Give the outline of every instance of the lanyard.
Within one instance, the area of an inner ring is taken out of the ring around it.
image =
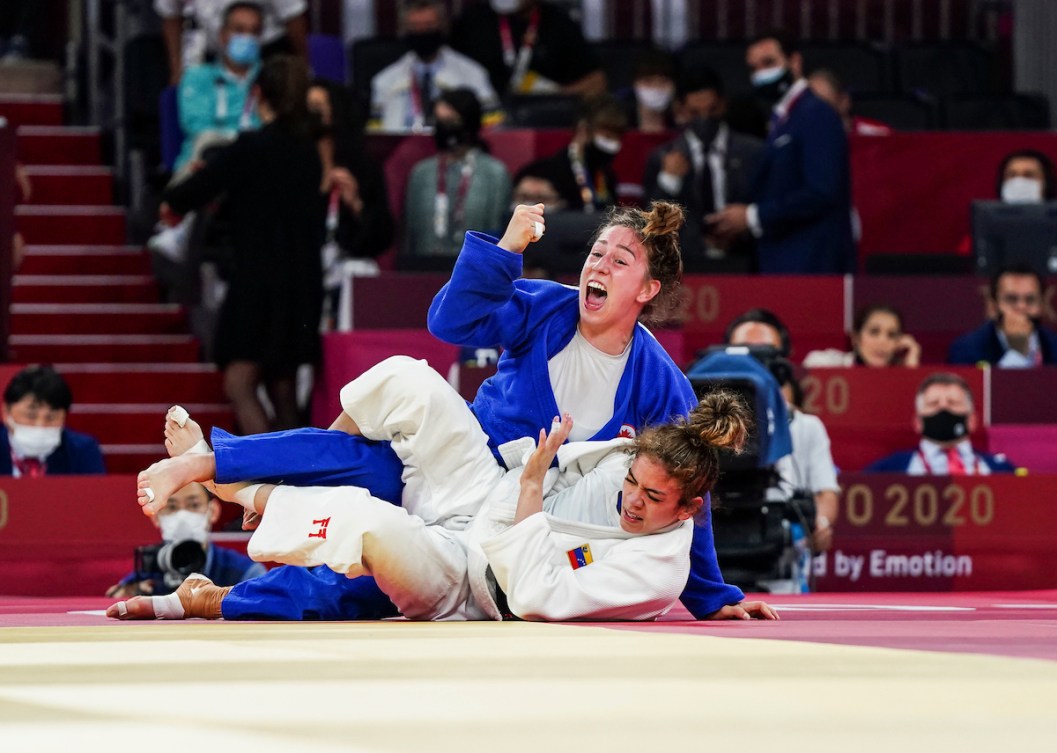
[[[447,238],[450,227],[453,240],[457,240],[456,234],[463,225],[465,214],[465,203],[475,166],[475,153],[471,151],[466,157],[462,165],[459,182],[457,187],[454,207],[451,213],[451,220],[449,224],[449,200],[447,188],[447,177],[448,159],[446,155],[441,155],[438,160],[437,171],[437,187],[434,205],[434,234],[439,239]]]
[[[328,206],[325,223],[326,234],[328,242],[334,239],[338,225],[339,217],[340,190],[335,185],[330,192],[328,202]]]
[[[981,472],[982,468],[980,459],[974,456],[972,465],[966,467],[966,475],[983,475]],[[931,466],[926,459],[924,454],[919,448],[915,453],[925,469],[927,475],[933,475],[933,471]],[[948,467],[948,474],[951,472]]]
[[[594,185],[592,189],[585,163],[582,157],[582,152],[576,144],[570,144],[568,148],[568,154],[574,177],[580,192],[585,212],[590,213],[597,209],[596,201],[602,205],[609,203],[609,195],[603,171],[597,170],[594,174]]]
[[[228,92],[225,79],[222,75],[218,75],[215,81],[216,93],[215,120],[221,125],[228,115],[229,104],[228,99]],[[252,121],[252,114],[256,104],[256,97],[250,92],[245,99],[242,111],[239,120],[239,130],[251,130],[253,126]]]
[[[428,118],[424,110],[424,103],[431,101],[432,91],[425,91],[413,67],[409,73],[410,79],[409,93],[410,101],[410,107],[409,118],[406,124],[414,130],[420,130]],[[431,83],[434,75],[427,69],[422,78],[428,77]]]
[[[532,11],[529,23],[523,36],[520,48],[515,50],[509,17],[501,14],[498,19],[501,40],[503,48],[503,58],[506,66],[513,69],[508,86],[509,91],[518,91],[527,71],[533,48],[537,41],[540,13],[538,5]]]

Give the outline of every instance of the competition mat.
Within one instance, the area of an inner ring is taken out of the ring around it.
[[[116,622],[100,615],[109,600],[0,598],[0,746],[5,751],[136,750],[343,751],[624,751],[682,750],[925,751],[1057,750],[1057,591],[967,594],[824,594],[768,597],[782,611],[782,622],[693,622],[676,613],[657,623],[562,624],[361,622],[357,623]]]

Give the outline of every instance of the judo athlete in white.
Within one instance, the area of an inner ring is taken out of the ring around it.
[[[406,618],[425,620],[482,620],[513,616],[533,620],[647,620],[665,613],[677,601],[688,576],[693,517],[718,476],[718,447],[740,447],[747,433],[747,410],[728,392],[708,395],[685,422],[648,428],[636,440],[564,443],[573,425],[569,415],[540,435],[538,447],[526,440],[525,465],[506,472],[495,463],[480,425],[455,391],[425,363],[398,356],[376,366],[341,390],[342,407],[366,438],[388,440],[405,466],[403,507],[396,507],[357,488],[293,487],[255,484],[217,490],[263,516],[247,550],[254,559],[306,566],[323,565],[352,577],[370,573]],[[121,618],[219,616],[219,602],[227,591],[193,575],[167,603],[139,598],[111,606],[108,615]],[[188,476],[209,475],[212,456],[187,454],[155,464],[140,475],[140,489],[164,490]],[[740,604],[746,616],[777,617],[765,603]]]

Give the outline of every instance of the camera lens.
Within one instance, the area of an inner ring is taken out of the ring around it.
[[[194,540],[184,540],[163,545],[158,553],[158,565],[163,572],[176,573],[185,576],[203,569],[205,564],[206,553],[202,545]]]

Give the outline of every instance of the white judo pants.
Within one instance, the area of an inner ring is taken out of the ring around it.
[[[342,389],[342,406],[368,439],[388,440],[405,465],[403,509],[369,495],[366,490],[354,487],[278,487],[273,490],[261,523],[249,542],[248,551],[253,559],[302,566],[326,565],[349,576],[372,575],[402,613],[410,619],[480,619],[483,615],[471,605],[464,529],[504,474],[488,448],[486,435],[460,396],[427,363],[401,356],[385,360]]]

